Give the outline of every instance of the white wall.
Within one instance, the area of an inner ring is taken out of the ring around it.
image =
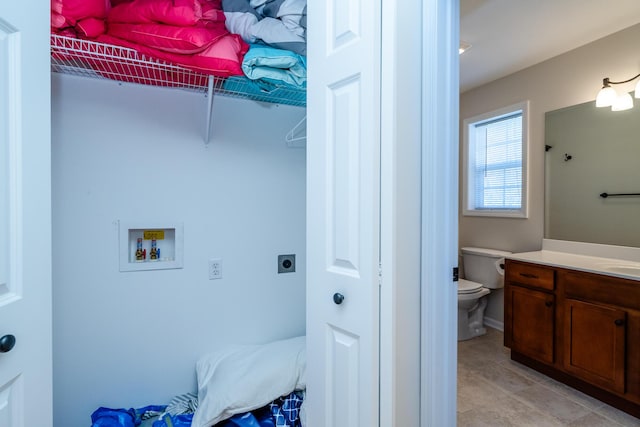
[[[478,88],[466,92],[461,95],[461,120],[525,100],[530,100],[529,194],[529,219],[508,219],[460,216],[459,245],[485,247],[518,252],[541,249],[544,227],[544,118],[545,112],[595,99],[604,77],[610,77],[612,81],[624,80],[640,72],[640,61],[638,57],[637,42],[640,38],[640,24],[627,29]],[[494,292],[485,316],[499,322],[503,321],[502,292]],[[623,89],[633,90],[632,84]]]
[[[175,395],[196,390],[194,363],[201,356],[228,343],[257,343],[305,334],[305,149],[287,148],[283,137],[305,113],[303,109],[215,97],[213,142],[206,148],[203,139],[206,110],[205,96],[180,90],[153,88],[66,76],[54,75],[52,84],[53,172],[54,422],[59,427],[89,425],[91,412],[98,407],[138,407],[150,404],[165,404]],[[178,221],[184,223],[184,269],[120,273],[118,266],[118,221]],[[297,254],[297,272],[277,275],[277,254]],[[213,257],[223,257],[223,280],[208,281],[207,260]]]

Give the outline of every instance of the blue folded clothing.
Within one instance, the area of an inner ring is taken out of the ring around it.
[[[284,84],[298,88],[306,88],[307,75],[306,58],[291,51],[280,49],[258,44],[253,44],[245,55],[242,65],[242,70],[249,79],[254,80],[262,80],[273,84],[280,85]]]

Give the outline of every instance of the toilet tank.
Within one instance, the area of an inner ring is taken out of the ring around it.
[[[468,280],[480,283],[485,287],[491,289],[496,289],[504,287],[504,257],[512,253],[511,252],[485,248],[469,247],[463,247],[461,250],[463,258],[464,278]]]

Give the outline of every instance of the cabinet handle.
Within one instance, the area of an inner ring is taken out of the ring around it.
[[[614,322],[616,326],[621,326],[625,323],[623,319],[616,319]]]
[[[538,279],[538,276],[533,274],[527,273],[520,273],[520,276],[528,278],[537,279]]]
[[[546,301],[545,304],[546,307],[552,307],[553,303],[552,301]]]

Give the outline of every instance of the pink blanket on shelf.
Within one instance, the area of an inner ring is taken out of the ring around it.
[[[153,23],[177,26],[206,26],[210,22],[220,21],[224,22],[225,18],[221,8],[221,0],[137,0],[114,5],[108,16],[108,22],[139,24],[149,24]]]
[[[80,20],[88,18],[96,18],[105,19],[111,6],[109,0],[51,0],[51,23],[54,28],[62,28],[66,26],[73,26]]]
[[[52,0],[52,32],[70,37],[88,38],[101,43],[129,48],[149,57],[178,65],[200,73],[224,77],[243,74],[241,66],[244,55],[248,50],[248,45],[237,35],[230,34],[225,27],[225,16],[221,8],[221,0],[132,0],[128,1],[90,0]],[[105,63],[93,58],[89,64],[102,74],[118,80],[138,82],[139,76],[128,76],[126,72],[132,72],[130,65],[118,64],[117,58],[109,58]]]
[[[199,53],[190,55],[183,55],[156,49],[117,38],[105,33],[97,38],[98,42],[130,48],[150,57],[173,63],[200,73],[223,77],[243,74],[241,66],[244,55],[248,51],[248,46],[239,36],[231,34],[227,34],[221,37],[212,44]]]
[[[186,55],[200,53],[223,37],[228,34],[223,23],[216,28],[182,27],[166,25],[150,24],[134,24],[110,23],[108,26],[108,35],[157,50]]]
[[[84,37],[89,38],[94,37],[105,32],[105,25],[104,21],[111,7],[110,0],[51,0],[51,32],[58,34]]]

